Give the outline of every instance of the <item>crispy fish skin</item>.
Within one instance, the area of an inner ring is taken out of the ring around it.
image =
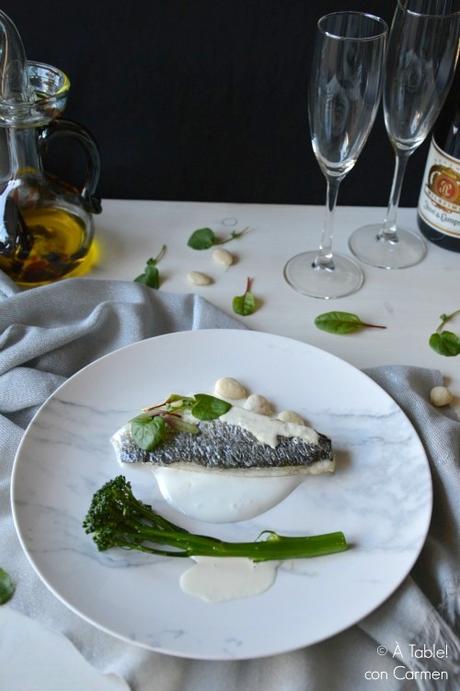
[[[198,422],[199,434],[179,433],[174,435],[151,452],[144,451],[137,446],[131,436],[128,425],[122,428],[111,438],[119,460],[124,463],[148,462],[158,466],[180,466],[198,470],[273,471],[277,474],[284,474],[289,470],[311,474],[334,471],[335,467],[331,442],[327,436],[318,433],[318,443],[311,443],[296,437],[279,437],[276,449],[258,442],[252,433],[238,426],[216,420],[211,422]]]

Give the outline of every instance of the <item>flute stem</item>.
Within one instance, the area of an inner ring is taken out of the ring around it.
[[[335,267],[333,258],[332,245],[335,223],[335,211],[340,183],[343,178],[337,177],[327,176],[327,190],[325,214],[318,255],[315,259],[313,266],[320,269],[334,270]]]
[[[395,148],[395,167],[389,203],[383,226],[378,235],[378,239],[387,242],[398,243],[397,228],[397,219],[400,197],[408,160],[411,152],[403,151]]]

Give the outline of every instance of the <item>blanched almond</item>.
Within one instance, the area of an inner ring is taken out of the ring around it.
[[[248,393],[244,386],[237,380],[231,377],[224,377],[217,380],[214,387],[214,391],[216,395],[225,399],[234,400],[239,400],[245,398],[248,394]]]
[[[199,286],[203,286],[211,284],[214,280],[209,276],[201,272],[192,271],[192,272],[187,273],[187,280],[193,285]]]
[[[215,263],[223,267],[228,268],[233,264],[234,260],[234,255],[227,250],[220,248],[215,248],[212,253],[212,258]]]

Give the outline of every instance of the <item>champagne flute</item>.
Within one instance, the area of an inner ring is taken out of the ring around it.
[[[363,271],[352,259],[332,253],[332,244],[334,225],[334,214],[340,182],[354,166],[365,143],[374,122],[380,98],[383,79],[383,63],[388,27],[382,19],[365,13],[355,12],[337,12],[322,17],[317,24],[317,37],[310,81],[308,110],[313,150],[327,182],[326,212],[319,250],[301,253],[290,259],[284,269],[285,280],[298,292],[314,297],[328,299],[347,295],[359,289],[363,282]]]
[[[384,116],[387,132],[395,153],[396,163],[387,214],[383,224],[371,224],[358,228],[349,238],[349,248],[358,259],[372,266],[389,269],[405,268],[419,263],[426,255],[426,244],[420,236],[397,225],[397,214],[402,186],[408,160],[412,153],[422,144],[433,125],[441,109],[453,78],[458,53],[460,18],[460,0],[398,0],[390,32],[386,63],[386,74],[384,88]]]

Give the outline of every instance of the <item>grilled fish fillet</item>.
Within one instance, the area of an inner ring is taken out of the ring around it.
[[[242,472],[246,475],[285,475],[298,473],[307,474],[316,474],[335,471],[335,464],[331,442],[329,438],[309,428],[294,425],[251,413],[251,423],[257,422],[257,418],[262,418],[264,429],[276,439],[275,444],[261,443],[252,432],[238,424],[225,421],[226,416],[210,422],[197,422],[199,433],[195,434],[181,432],[176,434],[150,452],[145,451],[138,447],[131,436],[129,423],[116,432],[111,440],[120,463],[151,463],[157,466],[164,466],[201,471],[230,471],[234,474]],[[276,435],[278,430],[287,430],[290,436]],[[294,436],[297,430],[300,436]]]

